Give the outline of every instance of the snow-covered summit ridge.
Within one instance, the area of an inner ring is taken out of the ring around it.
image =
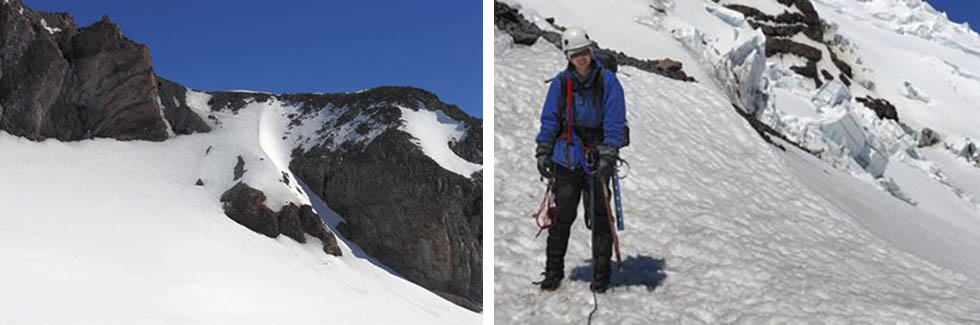
[[[449,152],[438,151],[427,141],[416,142],[420,149],[445,168],[467,177],[473,171],[478,170],[480,156],[474,155],[476,142],[482,135],[469,136],[482,130],[479,120],[467,114],[454,105],[449,105],[440,101],[437,96],[424,90],[411,87],[393,87],[383,86],[352,93],[318,94],[299,93],[295,94],[275,94],[253,91],[211,92],[203,99],[199,92],[187,101],[204,102],[213,110],[229,110],[236,113],[252,103],[278,102],[292,108],[283,136],[296,143],[296,154],[315,150],[327,152],[340,152],[353,149],[361,150],[372,143],[375,138],[391,129],[401,129],[407,120],[415,122],[423,121],[412,114],[418,111],[432,112],[434,118],[432,126],[448,123],[455,131],[451,133],[440,132],[441,128],[411,127],[413,137],[417,139],[425,138],[441,143]],[[434,136],[445,138],[440,140],[432,138]],[[429,131],[439,133],[430,135]],[[453,164],[446,161],[458,161]]]

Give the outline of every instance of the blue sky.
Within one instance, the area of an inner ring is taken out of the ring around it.
[[[957,23],[969,22],[971,28],[975,31],[980,30],[980,1],[976,0],[927,0],[928,3],[938,10],[946,12],[950,20]]]
[[[482,118],[482,3],[474,0],[416,1],[307,1],[289,0],[267,1],[197,1],[67,0],[49,1],[23,0],[26,5],[36,10],[70,13],[79,26],[88,26],[107,14],[129,38],[149,46],[157,73],[163,77],[196,89],[209,90],[251,89],[277,93],[294,92],[349,92],[382,85],[408,85],[430,90],[445,102],[457,105],[470,114]]]

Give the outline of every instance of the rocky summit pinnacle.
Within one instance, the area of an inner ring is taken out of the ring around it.
[[[163,111],[159,79],[153,71],[151,55],[147,46],[134,42],[123,36],[119,26],[109,20],[107,15],[89,27],[79,28],[68,14],[39,12],[23,6],[19,1],[9,1],[0,5],[0,40],[0,103],[4,108],[0,117],[0,130],[35,140],[53,138],[64,141],[101,137],[123,140],[145,140],[160,141],[168,138],[172,132],[207,131],[207,127],[198,118],[185,121],[168,121]],[[184,127],[193,123],[198,127]]]

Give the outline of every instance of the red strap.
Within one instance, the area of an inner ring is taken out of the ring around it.
[[[552,199],[552,184],[549,182],[545,193],[545,197],[541,203],[538,210],[530,215],[534,218],[539,230],[534,238],[537,238],[545,229],[549,229],[555,223],[556,215],[556,207],[554,202]]]
[[[573,93],[572,82],[571,78],[568,78],[566,84],[567,89],[566,108],[566,114],[565,116],[567,125],[565,134],[563,136],[566,142],[570,142],[573,141],[572,132],[572,119],[574,118],[572,114],[573,100]]]

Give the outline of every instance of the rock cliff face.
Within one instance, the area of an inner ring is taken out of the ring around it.
[[[342,147],[333,151],[325,146],[318,146],[306,151],[295,149],[290,169],[299,177],[334,210],[346,219],[342,234],[359,245],[368,253],[412,281],[438,293],[459,304],[474,309],[471,302],[482,303],[482,173],[477,173],[468,178],[443,169],[411,142],[411,136],[395,127],[400,124],[400,111],[394,105],[418,109],[438,110],[454,120],[463,122],[468,130],[465,137],[451,146],[458,155],[471,162],[482,164],[482,128],[479,120],[465,114],[457,107],[443,103],[434,95],[419,89],[403,87],[382,87],[356,94],[326,95],[283,95],[283,99],[304,105],[308,110],[320,110],[326,107],[354,106],[340,120],[354,119],[354,115],[368,115],[391,126],[366,146]]]
[[[51,138],[67,141],[98,137],[125,140],[145,140],[160,141],[168,138],[174,133],[206,132],[209,128],[196,116],[176,114],[169,118],[165,116],[161,102],[173,102],[173,98],[161,98],[160,86],[162,82],[153,71],[151,57],[147,46],[130,41],[121,33],[120,28],[106,17],[91,26],[79,29],[69,15],[38,12],[26,7],[18,0],[11,0],[0,5],[0,104],[0,130],[35,140]]]
[[[476,310],[482,301],[482,172],[465,177],[442,168],[413,142],[412,136],[399,128],[403,123],[400,108],[437,111],[447,117],[463,124],[467,135],[450,145],[452,151],[469,162],[482,164],[482,123],[454,106],[441,102],[435,94],[413,87],[379,87],[356,93],[326,94],[271,94],[228,92],[213,93],[209,105],[216,110],[240,111],[250,102],[266,102],[274,98],[299,108],[290,123],[291,127],[311,127],[304,124],[317,123],[316,114],[331,115],[331,119],[315,126],[317,137],[309,139],[310,147],[298,146],[293,150],[290,170],[347,222],[337,226],[341,235],[357,244],[366,252],[408,279],[462,306]],[[332,131],[352,127],[357,136],[378,133],[369,143],[346,141]],[[265,217],[266,232],[271,232],[274,216],[270,210]]]

